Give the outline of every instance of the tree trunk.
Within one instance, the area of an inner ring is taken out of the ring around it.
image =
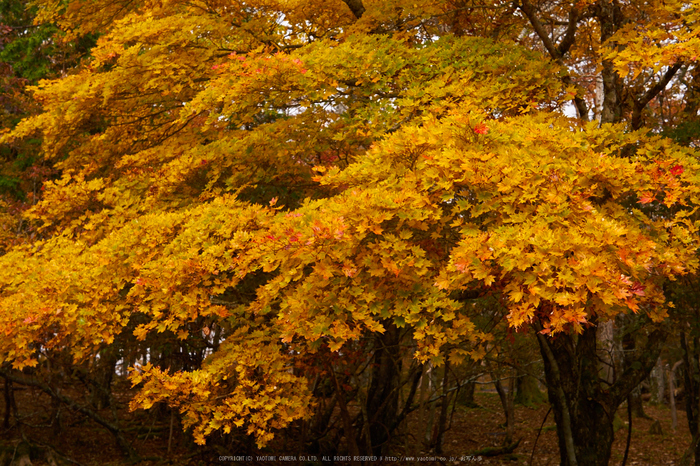
[[[691,346],[687,340],[685,332],[681,332],[681,347],[683,350],[683,363],[684,367],[683,374],[685,406],[686,410],[688,426],[693,439],[689,452],[695,455],[695,465],[700,466],[700,435],[698,418],[700,417],[700,364],[699,360],[700,356],[700,341],[697,336],[693,337]],[[673,376],[673,371],[669,375],[670,380]],[[673,396],[672,392],[669,396]]]
[[[618,346],[615,341],[615,324],[614,319],[606,322],[602,323],[597,326],[597,337],[599,352],[600,377],[610,385],[615,381],[616,370],[619,366],[619,357],[622,352],[618,350]]]
[[[515,385],[513,376],[508,378],[508,389],[505,388],[499,377],[501,373],[492,372],[492,377],[503,408],[506,421],[506,438],[504,444],[512,444],[514,428],[514,393]]]
[[[528,374],[520,375],[517,378],[516,392],[514,402],[517,404],[528,406],[532,406],[545,401],[545,396],[540,390],[537,378]]]
[[[567,335],[558,335],[551,340],[544,336],[538,335],[543,357],[550,401],[555,415],[562,466],[575,466],[579,464],[589,466],[608,466],[613,438],[613,420],[614,412],[609,409],[609,401],[602,395],[597,367],[595,330],[586,329],[576,342],[574,337]]]
[[[419,443],[424,443],[426,442],[424,426],[426,425],[426,420],[427,402],[430,397],[430,393],[428,385],[432,370],[432,366],[430,362],[424,364],[420,380],[420,391],[419,398],[420,402],[418,415],[419,437]]]
[[[636,347],[635,335],[637,320],[633,317],[626,316],[619,319],[621,323],[620,330],[622,333],[622,346],[624,355],[628,355],[634,354]],[[634,417],[639,418],[649,419],[644,410],[641,395],[641,387],[637,384],[628,397],[629,408]],[[623,356],[623,364],[627,367],[630,363],[628,356]]]
[[[546,337],[538,332],[538,339],[543,357],[549,398],[555,416],[562,466],[608,466],[614,437],[613,422],[615,411],[637,385],[649,374],[659,354],[663,333],[658,329],[648,335],[646,343],[635,352],[635,357],[628,360],[623,374],[611,385],[602,382],[598,368],[596,329],[590,325],[579,335],[558,334],[553,337]]]
[[[381,456],[393,432],[398,415],[399,389],[401,370],[401,359],[399,342],[400,338],[400,331],[394,324],[388,325],[384,333],[377,336],[375,340],[374,363],[372,369],[371,383],[367,398],[367,411],[370,417],[369,426],[372,453],[377,456]]]
[[[623,108],[622,95],[623,83],[616,70],[611,60],[607,59],[602,62],[603,104],[601,111],[601,123],[619,123],[622,119]],[[619,4],[608,0],[599,0],[595,6],[596,14],[600,27],[601,43],[606,43],[617,31],[622,26],[624,19]]]
[[[672,431],[675,432],[677,428],[677,416],[675,398],[675,377],[676,370],[683,361],[677,361],[670,370],[668,376],[669,384],[669,388],[670,406],[672,418]]]
[[[664,403],[665,397],[665,381],[663,365],[660,357],[656,365],[652,371],[650,378],[651,400],[652,404],[660,404]]]
[[[637,386],[631,393],[629,399],[631,411],[634,417],[639,418],[647,419],[651,419],[644,411],[643,405],[643,401],[641,391],[641,386]]]
[[[475,394],[476,384],[473,380],[462,385],[457,395],[456,402],[468,408],[475,408],[479,407],[475,400]]]
[[[356,440],[356,436],[351,417],[347,408],[345,401],[344,391],[337,379],[335,374],[331,365],[329,364],[328,368],[334,384],[336,388],[336,399],[340,408],[341,417],[343,421],[343,428],[347,444],[348,452],[353,456],[358,456],[360,453]]]
[[[93,407],[98,411],[104,408],[110,407],[112,403],[112,388],[111,386],[119,358],[118,350],[113,345],[104,349],[100,352],[100,356],[91,372],[94,374],[92,380],[93,384],[90,388],[90,401]]]
[[[447,428],[447,416],[449,409],[450,392],[448,388],[449,376],[449,358],[447,352],[445,352],[445,361],[442,385],[442,401],[439,419],[435,437],[434,446],[435,453],[440,455],[444,452],[442,446],[444,434]]]
[[[4,382],[5,413],[4,417],[3,428],[6,430],[10,428],[10,420],[12,415],[17,416],[17,408],[12,381],[5,377]]]

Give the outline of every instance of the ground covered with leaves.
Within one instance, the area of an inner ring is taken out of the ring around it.
[[[668,406],[653,406],[645,404],[644,409],[649,419],[634,418],[629,454],[627,461],[627,465],[661,465],[680,464],[680,460],[691,440],[682,403],[677,407],[678,425],[675,433],[671,427],[671,412]],[[493,457],[482,456],[481,464],[497,465],[501,464],[551,466],[560,465],[555,426],[552,413],[545,419],[549,407],[547,403],[534,406],[516,406],[516,424],[515,439],[521,442],[512,454]],[[468,454],[490,447],[496,448],[502,445],[505,432],[503,426],[504,418],[498,395],[489,393],[476,394],[476,401],[480,408],[457,408],[453,421],[452,429],[447,433],[445,447],[447,451]],[[627,418],[626,405],[617,413],[621,418],[615,437],[611,465],[620,465],[624,455],[627,433]],[[663,434],[651,434],[650,429],[656,419],[660,422]],[[537,440],[538,431],[543,426],[542,432]]]
[[[502,447],[505,439],[504,416],[497,394],[485,390],[475,393],[476,407],[466,407],[458,404],[452,412],[451,428],[445,434],[443,454],[437,455],[422,448],[418,416],[411,417],[392,446],[392,451],[400,461],[378,461],[373,464],[455,464],[556,466],[560,463],[554,422],[547,403],[515,407],[516,424],[514,439],[519,444],[511,453],[488,456]],[[9,429],[3,429],[0,438],[0,465],[20,464],[24,456],[34,465],[115,465],[134,464],[122,456],[111,435],[104,429],[75,412],[52,405],[49,398],[30,388],[15,387],[20,426],[14,418]],[[248,446],[239,442],[231,447],[197,446],[188,433],[183,433],[178,422],[174,420],[171,427],[169,411],[163,407],[148,412],[138,411],[125,415],[131,390],[125,384],[114,400],[127,437],[142,458],[136,462],[146,465],[267,464],[345,464],[344,461],[310,461],[302,461],[298,458],[305,453],[296,444],[280,436],[264,451],[256,450],[252,441]],[[627,465],[678,465],[691,440],[681,399],[677,408],[678,425],[675,433],[672,428],[671,412],[669,406],[645,404],[644,408],[649,419],[634,418]],[[611,465],[621,465],[627,439],[626,406],[619,413]],[[649,430],[657,419],[663,433],[654,435]],[[230,461],[231,457],[252,456],[252,461]],[[258,456],[275,456],[277,461],[257,461]],[[297,461],[280,461],[279,456],[295,456]],[[101,414],[108,419],[112,412],[108,407]]]

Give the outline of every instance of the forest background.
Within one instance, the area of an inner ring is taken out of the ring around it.
[[[310,455],[392,455],[402,451],[409,419],[421,426],[412,443],[440,455],[452,412],[488,374],[506,413],[501,453],[514,451],[514,402],[546,388],[563,466],[609,464],[618,409],[626,403],[631,435],[633,414],[642,415],[642,387],[662,402],[663,364],[669,364],[682,388],[691,440],[682,461],[700,463],[700,339],[697,301],[700,104],[700,3],[696,1],[553,1],[425,0],[89,1],[0,1],[1,117],[5,131],[0,142],[0,372],[5,388],[5,432],[48,457],[58,458],[67,412],[101,426],[130,461],[144,456],[133,445],[139,430],[125,406],[167,422],[169,455],[174,430],[185,429],[191,461],[201,461],[201,452],[303,452]],[[37,424],[21,414],[16,395],[26,388],[42,393],[51,407]],[[42,424],[52,440],[32,437]]]

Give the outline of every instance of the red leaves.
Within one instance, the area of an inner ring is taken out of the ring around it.
[[[297,58],[296,58],[292,60],[295,65],[299,68],[300,73],[305,74],[308,70],[303,67],[303,62]]]
[[[670,169],[670,173],[675,176],[679,176],[680,175],[684,172],[684,167],[681,165],[676,165]]]
[[[631,293],[638,296],[645,296],[645,291],[646,286],[642,285],[641,283],[635,282],[630,289]]]
[[[672,165],[674,161],[669,160],[665,161],[656,161],[654,166],[650,167],[647,173],[644,166],[638,164],[636,172],[642,174],[646,172],[651,179],[651,189],[640,193],[639,204],[648,204],[654,201],[661,202],[669,207],[676,203],[684,190],[678,177],[684,173],[685,167],[679,163]]]
[[[484,123],[478,123],[473,129],[476,134],[484,135],[488,133],[489,129]]]

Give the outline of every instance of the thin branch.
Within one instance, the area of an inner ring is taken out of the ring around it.
[[[53,388],[33,377],[26,376],[18,373],[13,373],[6,369],[0,369],[0,375],[6,379],[19,384],[23,385],[36,387],[45,393],[65,404],[70,408],[80,412],[104,427],[112,433],[122,451],[130,457],[136,457],[136,453],[131,446],[122,435],[122,431],[117,425],[113,424],[94,411],[84,406],[80,405],[72,399],[54,390]]]
[[[551,404],[541,424],[534,442],[532,452],[529,461],[528,466],[532,466],[532,464],[537,444],[545,423],[552,409],[552,408]]]
[[[659,81],[656,85],[649,89],[639,101],[640,104],[645,105],[653,99],[657,95],[663,90],[664,90],[677,71],[682,67],[682,63],[677,63],[668,69],[664,75]]]
[[[549,37],[549,35],[537,16],[534,5],[527,0],[523,0],[520,6],[520,8],[529,20],[535,31],[552,58],[559,63],[561,63],[561,55],[558,49]]]

